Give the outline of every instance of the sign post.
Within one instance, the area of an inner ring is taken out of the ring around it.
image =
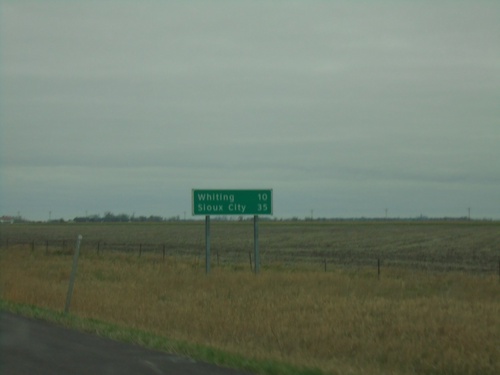
[[[206,214],[205,221],[205,236],[206,242],[206,272],[207,276],[210,272],[210,216]]]
[[[210,215],[238,215],[236,216],[250,215],[254,215],[254,271],[257,275],[260,270],[260,262],[258,241],[259,237],[258,228],[258,215],[273,215],[273,189],[258,189],[250,190],[238,189],[226,190],[204,189],[192,189],[192,215],[205,215],[206,260],[206,274],[210,274]]]
[[[258,228],[258,215],[254,215],[254,266],[254,271],[256,275],[259,273],[260,269],[260,261],[259,252],[258,241],[259,237]]]

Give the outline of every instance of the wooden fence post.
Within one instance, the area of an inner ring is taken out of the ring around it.
[[[377,268],[378,276],[378,280],[380,280],[380,258],[378,258],[377,261]]]
[[[72,297],[75,279],[76,277],[77,268],[79,256],[81,243],[82,239],[82,235],[78,235],[73,259],[73,263],[72,270],[70,275],[70,279],[68,289],[65,307],[65,313],[68,314]]]

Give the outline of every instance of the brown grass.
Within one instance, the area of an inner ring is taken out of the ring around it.
[[[500,374],[500,284],[497,275],[481,276],[457,272],[433,273],[396,268],[386,269],[379,281],[373,269],[332,269],[326,273],[307,269],[281,270],[265,270],[257,277],[247,270],[235,272],[234,267],[216,267],[207,278],[202,265],[168,256],[165,262],[155,255],[98,254],[84,251],[80,260],[71,312],[77,316],[94,318],[144,330],[177,340],[184,340],[259,359],[276,359],[302,366],[316,367],[333,374]],[[72,259],[69,255],[47,255],[42,251],[31,252],[27,247],[11,248],[0,251],[0,289],[5,300],[59,310],[63,309],[67,290]]]

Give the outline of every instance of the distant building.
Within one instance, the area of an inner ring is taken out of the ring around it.
[[[3,224],[5,223],[12,224],[14,223],[14,217],[10,216],[1,216],[0,219],[0,223]]]

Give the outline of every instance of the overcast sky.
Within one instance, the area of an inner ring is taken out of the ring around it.
[[[274,188],[274,213],[276,217],[306,216],[325,217],[384,217],[387,208],[389,217],[441,216],[466,216],[470,206],[472,218],[500,218],[500,1],[103,1],[1,1],[0,7],[0,215],[17,215],[38,220],[112,213],[191,217],[191,188]]]

